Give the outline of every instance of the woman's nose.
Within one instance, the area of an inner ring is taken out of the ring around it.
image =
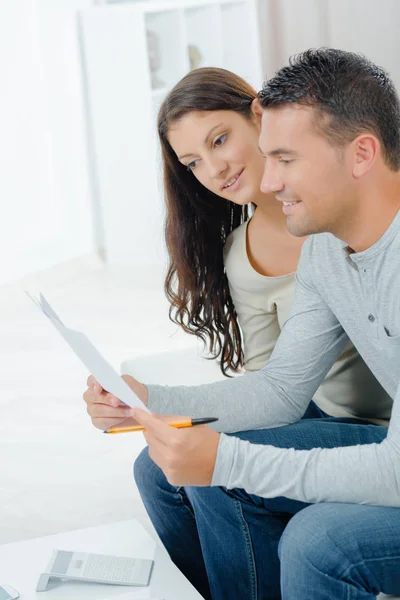
[[[226,160],[225,160],[221,157],[217,158],[215,158],[209,162],[208,169],[209,167],[209,174],[212,179],[217,178],[226,173],[228,169],[228,164]]]

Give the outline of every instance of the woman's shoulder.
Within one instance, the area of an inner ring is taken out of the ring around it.
[[[227,238],[223,250],[224,263],[226,267],[228,262],[235,256],[236,261],[238,257],[238,254],[241,255],[246,252],[246,233],[247,229],[248,221],[246,221],[239,226],[230,233]]]

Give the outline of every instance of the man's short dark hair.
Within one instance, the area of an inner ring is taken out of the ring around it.
[[[361,54],[330,48],[322,48],[308,50],[290,58],[289,65],[282,68],[269,80],[264,83],[263,88],[258,94],[261,105],[265,108],[278,108],[291,103],[309,106],[317,109],[317,125],[319,129],[333,145],[340,146],[350,142],[362,133],[369,132],[374,134],[381,143],[384,161],[391,170],[396,171],[400,170],[400,103],[395,87],[388,74],[383,68],[377,66]]]

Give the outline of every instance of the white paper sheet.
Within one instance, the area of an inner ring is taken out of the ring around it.
[[[104,389],[114,395],[130,407],[135,408],[140,408],[149,413],[150,412],[145,405],[121,377],[102,356],[86,336],[82,333],[65,327],[63,323],[42,294],[37,298],[26,291],[27,295],[38,307],[49,320],[89,371]]]

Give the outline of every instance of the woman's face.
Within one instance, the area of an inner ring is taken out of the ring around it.
[[[264,159],[260,152],[258,144],[260,129],[259,125],[255,118],[247,118],[232,110],[221,111],[195,111],[188,114],[171,126],[168,133],[168,140],[181,163],[191,170],[200,183],[215,194],[240,205],[244,205],[250,202],[257,202],[257,198],[261,197],[260,185],[264,168]]]

